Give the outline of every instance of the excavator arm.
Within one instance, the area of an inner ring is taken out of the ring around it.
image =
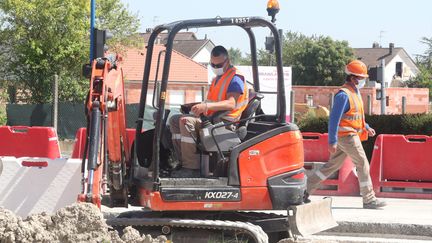
[[[100,207],[103,195],[107,195],[108,191],[112,201],[120,201],[127,206],[127,188],[124,182],[130,156],[127,136],[126,129],[124,83],[122,70],[119,64],[114,61],[114,64],[106,58],[98,58],[93,61],[92,65],[89,92],[86,104],[87,126],[87,136],[85,152],[82,162],[82,187],[81,192],[78,197],[79,201],[93,203]]]

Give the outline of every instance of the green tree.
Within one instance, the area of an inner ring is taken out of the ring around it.
[[[240,62],[242,58],[242,54],[240,49],[238,48],[229,48],[228,50],[228,54],[230,58],[231,63],[234,65],[239,65]]]
[[[243,57],[243,55],[240,49],[238,48],[231,48],[227,50],[232,64],[235,65],[250,65],[251,63],[249,54],[246,54],[246,57]]]
[[[113,35],[112,39],[108,40],[108,45],[112,46],[112,50],[113,49],[118,52],[122,52],[124,47],[131,46],[143,46],[143,42],[142,39],[137,32],[140,26],[139,19],[137,13],[132,13],[124,6],[120,0],[104,0],[102,1],[97,1],[97,16],[96,27],[100,29],[105,29],[110,31]]]
[[[25,101],[35,103],[43,103],[51,101],[51,84],[55,73],[60,77],[59,91],[61,100],[83,100],[84,95],[88,88],[88,82],[81,77],[81,65],[88,62],[89,50],[89,0],[35,0],[31,1],[21,0],[2,0],[0,4],[0,46],[5,52],[7,59],[4,70],[14,86],[24,91],[23,97]],[[98,1],[97,16],[104,16],[97,19],[98,28],[111,27],[112,32],[118,35],[117,41],[121,43],[125,36],[136,32],[138,25],[138,19],[127,11],[119,0]],[[111,21],[117,24],[110,25]]]
[[[427,45],[427,48],[424,54],[418,56],[417,63],[427,67],[430,68],[432,68],[432,38],[423,37],[420,42],[423,44]]]
[[[431,97],[432,99],[432,38],[429,38],[423,37],[421,41],[421,43],[422,43],[428,46],[424,54],[422,55],[417,56],[416,60],[416,64],[420,71],[416,74],[417,75],[404,83],[409,87],[418,88],[429,88],[429,97]]]
[[[293,84],[298,85],[340,85],[343,81],[345,77],[344,70],[344,65],[355,58],[352,50],[346,41],[337,41],[325,36],[313,36],[309,37],[296,32],[286,32],[282,45],[282,61],[284,66],[292,66],[293,76]],[[263,49],[258,52],[258,61],[260,65],[269,65],[272,55]]]
[[[293,84],[300,85],[316,85],[335,86],[340,85],[343,81],[345,76],[344,67],[347,63],[355,58],[352,50],[349,46],[348,42],[344,41],[336,41],[327,36],[315,36],[307,37],[301,34],[290,32],[288,32],[285,37],[283,45],[283,63],[287,66],[292,66],[293,72]]]
[[[257,61],[258,65],[263,66],[269,66],[270,64],[270,59],[272,54],[268,53],[265,49],[260,49],[258,50],[257,51]],[[238,58],[235,64],[236,65],[248,65],[248,66],[252,65],[252,63],[251,54],[247,53],[246,52],[245,56],[241,56],[241,58]]]

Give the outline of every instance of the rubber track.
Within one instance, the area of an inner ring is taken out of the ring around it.
[[[212,220],[190,219],[162,218],[113,218],[111,219],[107,219],[107,224],[111,226],[163,226],[180,227],[187,228],[206,229],[226,231],[233,231],[245,233],[249,235],[254,239],[256,243],[268,243],[268,237],[266,233],[262,230],[260,226],[255,225],[251,223],[238,221]]]

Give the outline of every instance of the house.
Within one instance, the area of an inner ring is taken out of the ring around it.
[[[367,65],[369,70],[369,87],[380,87],[375,83],[382,78],[378,71],[377,67],[380,67],[383,59],[385,62],[385,87],[405,87],[404,82],[415,76],[419,71],[414,61],[403,48],[398,47],[394,47],[394,43],[390,43],[388,48],[382,48],[376,43],[374,43],[372,48],[354,48],[354,53],[356,57]]]
[[[180,104],[202,101],[203,97],[203,93],[207,91],[208,87],[208,76],[207,67],[193,60],[174,49],[171,56],[171,62],[167,88],[168,92],[166,101],[167,105],[176,106]],[[126,49],[122,64],[125,79],[126,99],[126,103],[139,103],[146,56],[146,49]],[[160,66],[157,75],[156,74],[159,53],[165,49],[165,45],[155,45],[154,47],[150,73],[149,86],[147,96],[147,104],[151,105],[155,86],[155,78],[160,82],[162,75],[162,67],[165,55],[161,55]]]
[[[366,114],[381,114],[382,103],[386,105],[385,114],[420,113],[425,113],[429,112],[429,89],[425,88],[405,88],[404,82],[415,76],[419,71],[415,63],[403,48],[395,48],[393,43],[390,43],[388,48],[383,48],[375,43],[372,48],[355,48],[354,51],[355,56],[366,64],[368,68],[369,80],[368,86],[362,89],[361,94]],[[305,103],[315,107],[322,106],[331,109],[333,101],[334,95],[339,91],[340,87],[332,86],[293,86],[295,96],[294,103]],[[376,82],[382,78],[377,69],[381,66],[382,59],[385,63],[384,75],[385,74],[384,80],[386,88],[385,104],[381,102],[381,87]]]
[[[411,113],[425,113],[429,112],[429,89],[425,88],[408,88],[392,87],[387,89],[386,94],[386,114],[401,114],[404,112],[408,114]],[[316,107],[320,106],[325,107],[331,110],[334,95],[339,91],[340,87],[336,86],[293,86],[295,103],[307,103],[311,106]],[[373,87],[366,87],[362,89],[361,94],[364,105],[365,114],[381,114],[381,100],[377,100],[377,88]]]
[[[174,41],[173,49],[192,59],[194,61],[200,63],[207,66],[210,59],[211,50],[216,46],[211,40],[206,38],[202,39],[198,39],[195,34],[196,33],[190,32],[180,32],[176,34]],[[167,37],[167,33],[162,33],[157,36],[156,43],[161,44],[165,44]],[[142,33],[141,35],[143,38],[145,43],[147,43],[151,33]]]

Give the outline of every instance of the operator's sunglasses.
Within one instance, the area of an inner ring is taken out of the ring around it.
[[[227,60],[226,58],[222,63],[216,64],[210,63],[211,67],[216,68],[222,68],[225,63]]]

